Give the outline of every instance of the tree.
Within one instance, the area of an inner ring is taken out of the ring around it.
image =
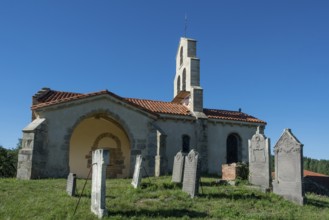
[[[7,149],[2,146],[0,146],[0,178],[5,177],[15,177],[16,175],[17,170],[18,152],[21,147],[22,141],[22,139],[19,139],[16,148],[11,149]]]
[[[16,175],[17,157],[18,150],[14,149],[6,149],[1,146],[0,147],[0,177],[13,177]]]

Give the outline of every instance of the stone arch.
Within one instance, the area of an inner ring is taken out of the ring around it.
[[[116,136],[109,132],[107,132],[99,135],[95,140],[91,148],[89,154],[85,157],[89,157],[87,163],[87,167],[90,168],[92,163],[91,158],[92,151],[93,151],[100,148],[105,149],[109,151],[110,162],[107,168],[106,175],[107,178],[116,178],[122,176],[123,172],[123,169],[126,168],[125,165],[124,160],[125,158],[122,151],[121,147],[121,143],[120,139]],[[112,139],[115,143],[115,147],[104,147],[100,142],[105,139],[106,138]]]
[[[99,143],[102,139],[107,137],[113,139],[115,139],[113,140],[117,143],[118,147],[120,145],[120,141],[117,136],[116,136],[111,133],[108,132],[104,133],[98,136],[94,142],[94,143],[92,147],[92,149],[96,149],[98,147]]]
[[[241,159],[241,138],[239,134],[237,133],[232,133],[228,135],[226,141],[226,154],[227,164],[239,162]]]
[[[118,115],[106,109],[99,109],[97,110],[91,111],[85,114],[78,118],[72,126],[68,129],[66,133],[64,145],[63,147],[68,146],[69,146],[69,142],[73,131],[75,127],[76,127],[84,120],[91,117],[99,117],[103,115],[109,116],[115,120],[123,129],[126,133],[130,141],[132,147],[135,139],[129,128],[129,127],[125,121]]]
[[[122,152],[122,145],[117,137],[109,131],[108,132],[104,132],[95,137],[89,145],[89,149],[96,149],[99,142],[100,142],[105,138],[112,139],[116,144],[116,146],[121,146],[117,150],[110,150],[110,158],[111,156],[111,151],[112,151],[112,155],[116,153],[118,159],[112,160],[112,162],[116,163],[118,167],[126,169],[123,177],[130,175],[130,161],[131,152],[135,143],[135,139],[131,131],[124,120],[122,120],[120,116],[108,110],[102,109],[91,111],[77,118],[70,128],[68,129],[63,146],[64,149],[67,149],[67,155],[66,153],[67,161],[67,172],[71,172],[72,168],[70,168],[70,158],[71,146],[70,142],[72,138],[73,133],[78,126],[86,120],[91,119],[99,119],[106,120],[120,128],[127,138],[125,143],[125,154],[120,156],[120,149]],[[109,174],[109,177],[119,177],[120,172],[118,170],[114,176]],[[122,164],[122,158],[129,162],[126,162],[126,164]],[[88,151],[85,154],[85,159],[88,159]],[[85,163],[85,168],[88,165]]]

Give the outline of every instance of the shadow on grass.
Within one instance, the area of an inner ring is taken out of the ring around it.
[[[163,189],[168,190],[175,189],[179,189],[183,186],[182,185],[181,183],[163,183],[159,184],[153,183],[141,183],[140,188],[143,189],[147,189],[152,191],[153,190],[161,190]]]
[[[108,210],[108,215],[109,217],[117,215],[127,217],[161,217],[165,218],[174,217],[183,217],[185,216],[191,218],[206,218],[208,215],[206,213],[202,212],[193,211],[185,209],[181,209],[163,210],[149,210],[143,209],[141,210],[120,211],[114,211]]]
[[[204,187],[208,187],[217,186],[224,185],[219,183],[218,183],[214,181],[210,182],[200,182],[200,186]]]
[[[200,194],[197,196],[202,198],[219,199],[223,199],[240,200],[244,200],[248,199],[254,200],[258,200],[262,199],[262,200],[266,199],[270,199],[269,198],[259,195],[253,194],[255,193],[247,194],[231,194],[229,195],[225,193],[221,193],[205,194],[200,193]]]
[[[329,208],[329,203],[324,201],[314,200],[316,199],[307,198],[306,200],[306,204],[309,205],[315,206],[321,208]]]

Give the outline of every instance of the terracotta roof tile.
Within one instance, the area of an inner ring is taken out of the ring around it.
[[[50,90],[49,92],[48,92],[44,95],[39,98],[37,98],[38,102],[44,103],[52,101],[59,100],[67,98],[74,97],[82,94],[77,93],[65,92],[64,92]]]
[[[319,176],[325,177],[329,177],[329,176],[322,174],[314,172],[308,170],[304,170],[304,177],[309,176],[317,176],[321,177]]]
[[[104,94],[108,94],[122,101],[141,109],[153,114],[167,114],[188,116],[192,115],[188,108],[181,104],[173,102],[168,102],[149,100],[144,99],[128,98],[123,98],[111,92],[104,90],[103,91],[84,94],[78,93],[64,92],[52,90],[49,89],[46,93],[41,96],[37,98],[37,104],[32,105],[31,109],[34,110],[41,108],[71,101]],[[267,123],[254,117],[241,112],[233,111],[210,109],[204,109],[204,113],[205,113],[207,117],[215,119],[231,120],[255,123],[261,123],[265,124]]]
[[[167,114],[184,115],[191,115],[190,110],[189,112],[188,108],[183,105],[171,102],[156,101],[150,100],[141,99],[129,98],[125,98],[124,100],[139,106],[145,109],[147,109],[151,111],[151,112]]]
[[[74,100],[76,100],[88,97],[96,96],[101,94],[105,94],[110,93],[106,90],[105,90],[98,92],[84,94],[78,93],[61,92],[52,90],[50,91],[54,93],[44,99],[46,100],[44,102],[42,98],[38,99],[39,103],[32,106],[31,108],[32,110],[61,103],[68,102]]]
[[[213,109],[204,109],[204,112],[208,118],[218,119],[229,120],[241,121],[257,123],[261,123],[266,124],[266,122],[256,118],[250,115],[246,114],[242,112],[236,111],[221,110]]]

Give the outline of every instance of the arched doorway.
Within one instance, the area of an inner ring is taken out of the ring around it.
[[[226,144],[227,156],[227,164],[234,163],[238,162],[239,160],[239,156],[241,140],[238,134],[230,134],[227,138]]]
[[[123,178],[129,176],[130,164],[130,142],[127,134],[121,125],[113,119],[105,115],[95,115],[95,116],[84,119],[75,127],[72,133],[70,141],[69,162],[70,172],[76,173],[79,178],[87,178],[91,165],[91,152],[96,149],[100,149],[100,148],[109,150],[110,156],[110,163],[107,169],[107,178]]]

